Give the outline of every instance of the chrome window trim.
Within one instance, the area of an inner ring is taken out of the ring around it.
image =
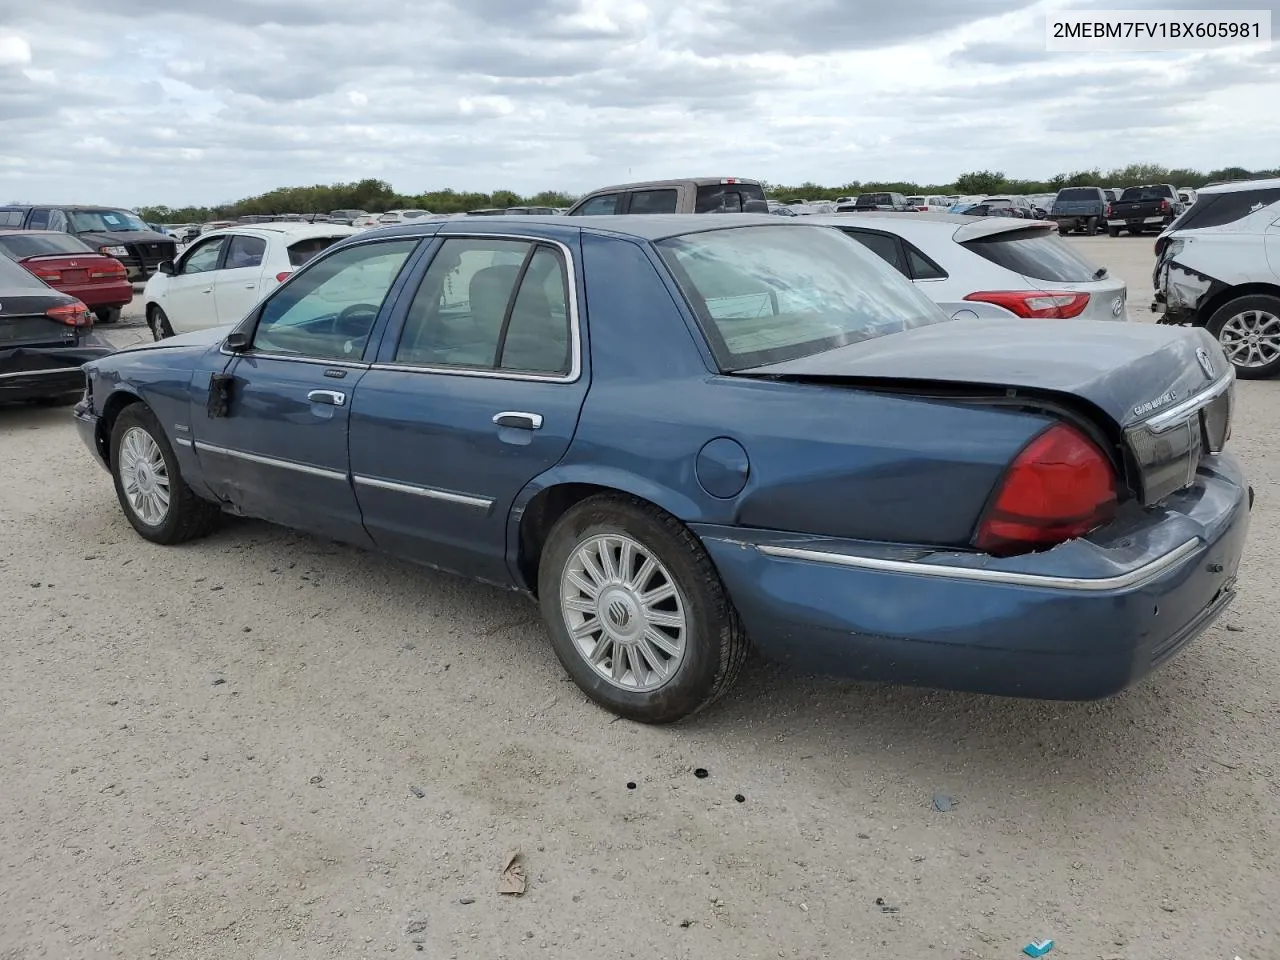
[[[571,367],[567,374],[552,374],[445,366],[410,364],[392,361],[372,363],[370,369],[397,372],[446,374],[497,379],[562,383],[576,382],[582,375],[582,351],[576,267],[571,249],[564,242],[546,237],[518,234],[474,232],[447,232],[443,228],[433,236],[443,242],[452,239],[482,239],[513,240],[559,247],[567,274]]]
[[[428,487],[397,482],[361,475],[354,475],[355,484],[393,492],[439,500],[482,509],[489,509],[494,502],[492,498],[467,495]]]
[[[341,472],[306,464],[261,455],[233,449],[196,440],[193,447],[199,452],[206,452],[279,468],[328,479],[348,481],[348,473]]]
[[[1226,373],[1202,391],[1168,409],[1161,411],[1139,424],[1154,433],[1161,433],[1178,425],[1191,414],[1223,394],[1230,388],[1235,379],[1235,369],[1229,365]]]
[[[291,361],[348,369],[361,370],[368,370],[371,364],[342,360],[326,360],[319,358],[307,356],[267,353],[258,353],[251,350],[239,352],[229,350],[222,346],[219,353],[227,356],[248,359]]]
[[[1195,553],[1200,547],[1199,539],[1191,539],[1151,562],[1122,574],[1099,578],[1085,578],[1035,574],[858,556],[817,550],[770,545],[761,545],[756,548],[766,556],[806,561],[885,572],[1007,585],[1069,590],[1083,592],[1104,592],[1139,586],[1157,577]]]

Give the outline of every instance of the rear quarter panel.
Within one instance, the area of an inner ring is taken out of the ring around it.
[[[586,299],[593,377],[575,437],[564,459],[526,491],[523,503],[544,487],[570,481],[618,488],[654,502],[687,523],[714,523],[891,542],[964,545],[1007,462],[1049,421],[1041,416],[843,388],[756,380],[716,374],[698,328],[655,257],[641,244],[586,235],[583,240]],[[745,478],[737,495],[715,496],[705,488],[708,464],[699,452],[717,438],[728,438],[746,452]]]

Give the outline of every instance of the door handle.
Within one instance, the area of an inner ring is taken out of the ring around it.
[[[324,390],[312,390],[307,395],[308,400],[313,403],[323,404],[340,407],[345,405],[346,398],[346,394],[338,391]]]
[[[200,292],[204,294],[208,294],[212,292],[212,287],[208,288],[206,288],[201,290]]]
[[[539,430],[543,423],[542,415],[535,413],[512,411],[505,411],[494,414],[492,421],[496,426],[532,430]]]
[[[246,290],[247,289],[254,289],[257,285],[253,283],[247,283],[244,285]]]

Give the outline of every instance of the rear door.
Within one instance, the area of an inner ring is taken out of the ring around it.
[[[580,216],[611,215],[618,212],[623,195],[615,192],[591,197],[572,210],[569,215]]]
[[[269,241],[259,234],[232,234],[227,244],[221,268],[217,270],[214,279],[214,302],[219,323],[234,323],[244,318],[260,300],[264,293],[262,286],[264,260]]]
[[[579,325],[575,264],[578,245],[517,237],[467,237],[461,233],[442,238],[411,295],[402,296],[374,364],[356,389],[351,420],[351,470],[366,527],[378,546],[397,554],[496,583],[510,584],[513,576],[507,565],[507,528],[512,502],[527,483],[562,459],[573,436],[588,384]]]

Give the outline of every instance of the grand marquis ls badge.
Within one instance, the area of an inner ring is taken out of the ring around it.
[[[1203,348],[1197,348],[1196,352],[1196,356],[1200,366],[1207,379],[1213,379],[1215,376],[1215,369],[1211,358],[1207,351]]]

